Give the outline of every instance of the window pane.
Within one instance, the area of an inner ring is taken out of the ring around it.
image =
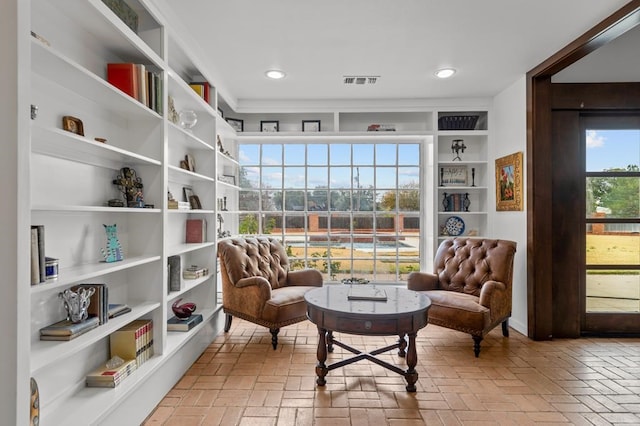
[[[305,145],[299,144],[284,144],[285,158],[285,165],[305,165]]]
[[[586,312],[632,312],[636,313],[640,312],[640,271],[601,270],[587,270],[586,277]]]
[[[308,188],[328,188],[328,182],[327,167],[307,167],[308,179]]]
[[[640,178],[636,177],[587,177],[586,199],[587,205],[586,207],[587,217],[612,218],[635,218],[640,217]]]
[[[398,186],[404,187],[408,185],[413,188],[418,188],[420,179],[420,171],[419,167],[402,167],[398,169]]]
[[[258,210],[259,204],[259,191],[252,191],[242,190],[239,194],[239,210],[244,211],[254,211]]]
[[[358,191],[353,191],[353,211],[373,211],[374,206],[375,202],[374,197],[375,193],[371,190],[362,190]]]
[[[331,165],[351,165],[351,146],[348,144],[332,144],[330,147]]]
[[[307,206],[308,211],[327,211],[328,201],[328,191],[323,189],[324,190],[314,190],[309,192],[308,197],[308,208]]]
[[[640,230],[640,224],[587,224],[586,247],[586,261],[587,265],[640,265],[640,235],[637,234]]]
[[[376,167],[375,171],[376,175],[376,187],[380,189],[391,188],[396,188],[396,167]]]
[[[296,188],[305,189],[305,167],[284,167],[284,188]]]
[[[369,188],[374,186],[374,167],[355,167],[354,172],[353,170],[354,176],[354,188]]]
[[[280,235],[282,230],[282,214],[264,214],[263,217],[262,230],[263,234],[272,235]]]
[[[375,146],[376,156],[376,165],[396,165],[396,144],[378,144]]]
[[[260,171],[259,167],[253,166],[255,167],[241,167],[239,175],[239,186],[243,188],[253,188],[257,189],[260,185]]]
[[[352,209],[351,190],[335,190],[330,192],[330,204],[331,210],[336,211],[351,211]]]
[[[260,146],[252,144],[245,144],[239,146],[239,163],[242,165],[260,165],[259,156]]]
[[[261,191],[262,211],[281,211],[283,207],[283,197],[281,191]]]
[[[400,144],[398,147],[398,165],[420,165],[420,150],[418,144]]]
[[[351,172],[351,167],[330,167],[330,188],[345,188],[349,189],[352,185]]]
[[[307,146],[307,165],[328,165],[328,146],[324,144],[311,144]]]
[[[282,145],[276,144],[266,144],[262,146],[262,165],[282,165]]]
[[[276,189],[282,187],[282,167],[263,167],[262,172],[261,187],[264,189],[268,188],[272,188]]]
[[[353,165],[374,165],[374,146],[369,144],[353,144]]]
[[[622,130],[605,130],[589,129],[586,135],[586,169],[588,172],[609,171],[634,171],[632,166],[635,166],[635,172],[640,164],[640,129]]]
[[[400,189],[398,193],[399,195],[399,207],[398,207],[400,211],[413,211],[418,212],[420,209],[420,193],[418,189]]]
[[[289,190],[284,192],[285,196],[284,204],[285,210],[294,211],[304,211],[305,201],[305,192],[301,190]]]
[[[254,235],[259,232],[258,223],[259,225],[258,218],[258,214],[240,214],[239,231],[240,234],[249,235]]]

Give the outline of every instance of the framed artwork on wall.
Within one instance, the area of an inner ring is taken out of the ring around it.
[[[496,183],[496,211],[520,211],[523,209],[522,188],[522,172],[523,152],[518,152],[507,156],[496,159],[495,163]]]

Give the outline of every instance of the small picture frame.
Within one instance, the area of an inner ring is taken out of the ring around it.
[[[440,186],[468,186],[468,169],[466,165],[453,165],[451,166],[444,166],[440,168]]]
[[[185,161],[187,164],[188,170],[192,172],[195,172],[196,170],[195,160],[192,154],[186,154],[185,157]]]
[[[236,180],[235,175],[222,175],[222,177],[221,181],[235,186],[236,184]]]
[[[523,152],[516,152],[516,153],[499,158],[495,160],[496,192],[496,211],[520,211],[523,209],[522,182]]]
[[[320,132],[321,130],[321,121],[319,120],[302,120],[302,131],[305,132]]]
[[[62,116],[62,126],[64,130],[74,133],[81,136],[84,136],[83,124],[81,120],[75,117],[71,116]]]
[[[231,118],[227,118],[225,119],[236,132],[243,132],[244,130],[244,121],[240,119]]]
[[[279,130],[279,121],[275,120],[264,120],[260,122],[260,126],[261,132],[278,132]]]
[[[183,191],[184,201],[189,202],[191,197],[195,195],[192,188],[190,187],[183,187]]]

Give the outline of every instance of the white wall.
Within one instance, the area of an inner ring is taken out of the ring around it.
[[[493,114],[490,122],[491,136],[488,155],[491,168],[495,159],[517,152],[523,151],[523,190],[524,206],[522,211],[512,212],[495,212],[495,202],[496,196],[495,179],[493,179],[488,193],[489,213],[489,235],[496,238],[513,240],[518,243],[514,267],[512,316],[509,322],[510,326],[521,333],[527,336],[527,273],[526,268],[527,260],[526,180],[526,78],[524,74],[520,79],[493,98]]]

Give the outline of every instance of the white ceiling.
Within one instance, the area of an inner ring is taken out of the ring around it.
[[[351,100],[491,97],[506,88],[524,74],[578,37],[625,4],[627,0],[373,0],[180,0],[154,0],[173,28],[185,41],[195,44],[194,52],[203,58],[202,66],[234,105],[269,100]],[[376,85],[346,86],[342,83],[342,75],[380,75]],[[439,80],[432,75],[439,67],[455,67],[459,73],[447,80]],[[270,68],[282,69],[288,74],[284,80],[268,80],[263,73]]]

